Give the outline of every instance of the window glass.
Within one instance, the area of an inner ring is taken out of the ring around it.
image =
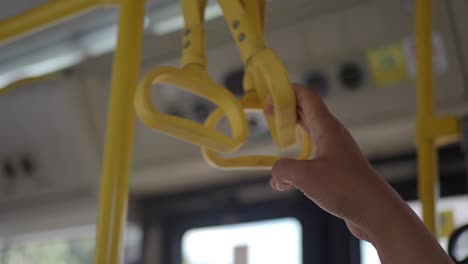
[[[294,264],[298,264],[302,263],[302,230],[300,222],[293,218],[280,219],[239,224],[211,227],[192,229],[185,233],[182,239],[182,248],[183,264],[262,264],[266,263],[273,264],[281,264],[285,263]]]
[[[64,263],[71,264],[90,264],[94,263],[95,244],[95,226],[83,226],[23,235],[12,237],[2,239],[0,257],[0,264],[22,264],[26,263],[37,264],[60,264]],[[140,228],[135,225],[131,224],[126,228],[125,247],[125,263],[131,264],[135,263],[139,260],[142,234]]]
[[[468,196],[457,196],[439,199],[437,203],[437,209],[439,213],[439,221],[441,234],[438,239],[442,247],[447,250],[449,234],[453,231],[453,229],[463,225],[468,224]],[[361,264],[380,264],[375,248],[369,243],[362,241],[361,244]],[[408,203],[411,208],[415,211],[417,215],[421,218],[422,212],[420,201],[413,201]]]

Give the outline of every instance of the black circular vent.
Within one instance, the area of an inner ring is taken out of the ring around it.
[[[244,75],[244,69],[242,68],[237,70],[233,71],[226,75],[224,82],[225,87],[229,89],[234,95],[238,96],[242,96],[244,93],[243,83]]]
[[[356,90],[360,88],[363,82],[364,76],[363,70],[361,68],[358,64],[351,62],[347,62],[342,65],[339,70],[339,79],[343,86],[347,89],[352,91]]]

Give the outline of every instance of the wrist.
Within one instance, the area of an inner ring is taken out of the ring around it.
[[[369,221],[365,230],[369,242],[377,246],[381,242],[395,242],[401,238],[401,233],[415,228],[415,226],[420,225],[420,221],[418,217],[400,196],[392,189],[387,189],[387,191],[382,193],[375,199],[373,208],[375,208],[369,215]]]
[[[438,242],[426,228],[420,219],[402,199],[398,197],[394,202],[387,205],[387,210],[383,210],[379,221],[375,222],[369,226],[366,234],[370,243],[372,243],[377,250],[382,263],[399,263],[403,264],[410,263],[435,263],[439,264],[446,263],[453,263],[440,246]]]
[[[402,249],[399,247],[406,244],[409,249],[413,245],[414,241],[422,240],[426,242],[431,241],[436,241],[432,237],[430,233],[416,214],[398,194],[392,190],[394,193],[394,198],[389,200],[377,211],[377,215],[373,219],[366,232],[370,241],[379,252],[383,248],[389,248],[394,247]]]
[[[412,225],[413,220],[411,218],[410,212],[407,211],[402,205],[394,204],[395,205],[386,207],[378,211],[384,211],[374,218],[366,231],[366,233],[370,243],[372,243],[377,249],[379,244],[393,243],[397,243],[400,238],[401,240],[401,234],[407,230],[408,226]]]

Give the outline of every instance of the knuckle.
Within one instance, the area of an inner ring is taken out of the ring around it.
[[[287,160],[286,160],[282,159],[284,160],[279,160],[273,165],[272,170],[273,177],[278,176],[278,174],[283,172],[283,168],[286,166]]]

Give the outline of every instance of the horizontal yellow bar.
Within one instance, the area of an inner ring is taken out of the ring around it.
[[[433,131],[435,138],[451,136],[456,136],[461,134],[461,126],[458,118],[456,117],[446,116],[444,117],[435,117],[433,125]]]
[[[19,15],[0,22],[0,43],[16,39],[58,23],[68,18],[82,13],[91,9],[112,4],[117,4],[120,0],[54,0],[25,12]]]
[[[453,116],[438,116],[434,117],[427,117],[422,121],[418,122],[418,138],[427,138],[431,139],[436,140],[440,138],[444,138],[458,136],[461,134],[461,126],[458,118]]]
[[[434,121],[434,129],[435,143],[437,147],[445,146],[460,141],[462,134],[462,126],[459,118],[455,117],[436,117]]]
[[[60,72],[56,72],[54,73],[48,74],[40,76],[27,78],[18,80],[6,86],[2,87],[0,87],[0,96],[2,96],[12,91],[28,85],[34,83],[43,81],[57,77],[61,74]]]

